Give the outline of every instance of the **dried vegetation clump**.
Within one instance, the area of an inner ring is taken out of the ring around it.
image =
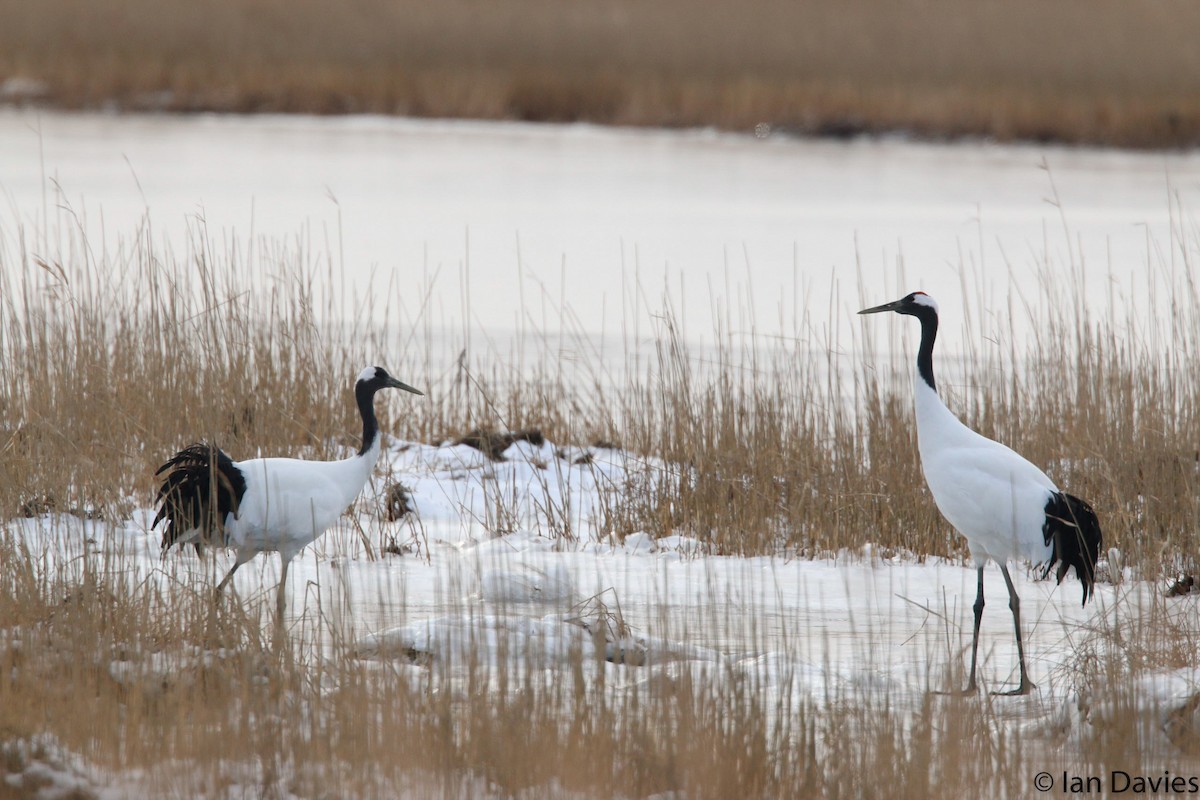
[[[531,429],[506,432],[482,429],[476,429],[453,441],[457,445],[465,445],[478,450],[486,455],[491,461],[503,461],[505,451],[515,443],[519,441],[527,442],[535,447],[542,447],[545,442],[545,437],[539,429]]]

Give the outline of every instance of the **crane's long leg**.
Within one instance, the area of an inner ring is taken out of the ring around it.
[[[230,582],[234,574],[243,562],[239,559],[234,561],[234,563],[221,581],[220,581],[215,590],[216,597],[219,597],[227,584]]]
[[[1033,689],[1037,688],[1028,677],[1024,652],[1020,616],[1020,602],[1006,564],[1001,563],[1000,567],[1008,589],[1010,600],[1009,606],[1013,615],[1019,659],[1019,670],[1020,680],[1019,685],[1016,689],[1006,692],[998,692],[995,694],[1012,695],[1023,695],[1028,693]]]
[[[286,558],[282,560],[281,578],[277,592],[277,621],[281,626],[284,618],[287,574],[290,562],[290,558]]]
[[[977,570],[977,596],[973,606],[974,618],[971,663],[968,684],[963,693],[968,694],[974,694],[977,690],[976,676],[977,666],[977,655],[982,615],[985,603],[984,598],[984,569],[981,565]]]
[[[971,664],[968,683],[966,688],[960,691],[940,692],[934,692],[934,694],[963,695],[971,695],[977,693],[976,675],[979,634],[984,603],[983,576],[983,566],[977,569],[978,580],[977,587],[977,596],[973,607],[974,619]]]

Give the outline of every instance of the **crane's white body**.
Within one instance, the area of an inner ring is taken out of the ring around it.
[[[1036,564],[1048,561],[1053,550],[1044,538],[1045,507],[1050,496],[1059,489],[1043,471],[1005,445],[985,437],[964,425],[945,405],[939,396],[919,374],[914,374],[914,400],[922,469],[937,507],[954,528],[965,537],[976,567],[982,567],[990,557],[1001,565],[1010,560],[1026,559]]]
[[[260,458],[234,463],[246,480],[246,491],[238,512],[227,515],[225,522],[229,546],[236,549],[238,562],[244,563],[260,552],[278,551],[284,562],[288,561],[335,523],[362,491],[378,460],[380,449],[378,439],[366,453],[337,461],[311,461],[289,458]]]

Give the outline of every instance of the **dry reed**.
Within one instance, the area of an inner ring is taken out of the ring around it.
[[[1185,0],[1133,4],[1112,0],[989,2],[834,0],[801,3],[761,0],[745,3],[615,0],[563,4],[546,0],[510,0],[504,3],[356,0],[331,8],[314,2],[217,2],[198,7],[178,2],[26,3],[9,0],[0,3],[0,81],[9,102],[46,102],[63,107],[232,112],[381,113],[419,116],[559,120],[658,126],[714,126],[748,131],[763,123],[783,130],[836,135],[900,129],[928,136],[984,135],[1001,139],[1059,140],[1145,147],[1194,145],[1200,138],[1200,58],[1192,40],[1200,12]]]
[[[327,321],[358,318],[319,288],[326,265],[314,254],[281,247],[266,279],[245,268],[237,249],[219,250],[199,231],[183,255],[159,252],[141,234],[101,265],[77,232],[48,256],[34,255],[25,239],[1,243],[0,360],[0,518],[49,510],[117,518],[151,497],[153,469],[175,448],[197,438],[211,438],[241,458],[260,452],[326,457],[358,431],[349,384],[362,365],[381,354],[394,372],[425,388],[430,399],[383,423],[396,437],[429,442],[457,439],[472,430],[538,428],[555,444],[582,444],[604,439],[679,466],[674,478],[652,482],[653,490],[610,512],[611,534],[688,532],[723,553],[829,552],[866,542],[921,555],[962,555],[964,547],[929,502],[918,466],[904,353],[876,354],[873,342],[881,327],[865,327],[852,355],[806,351],[789,341],[754,342],[717,330],[714,344],[700,354],[677,334],[667,307],[653,354],[629,352],[622,375],[576,352],[568,370],[549,349],[537,358],[506,363],[491,352],[435,357],[431,330],[409,320],[346,324]],[[1012,309],[987,337],[999,342],[1023,341],[1019,328],[1038,332],[1023,353],[1015,344],[981,349],[964,363],[941,361],[949,403],[967,423],[1024,454],[1101,511],[1107,542],[1153,573],[1194,563],[1200,532],[1200,374],[1193,367],[1200,349],[1200,299],[1188,265],[1146,277],[1167,287],[1141,293],[1150,299],[1102,317],[1085,306],[1080,279],[1047,280],[1026,311]],[[915,332],[896,327],[891,341],[915,343]],[[1193,244],[1178,242],[1187,259]]]

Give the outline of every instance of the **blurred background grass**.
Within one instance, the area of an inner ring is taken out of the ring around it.
[[[0,100],[78,108],[179,111],[365,113],[752,129],[764,124],[785,131],[833,135],[900,130],[928,137],[981,136],[1145,147],[1186,146],[1200,142],[1200,49],[1195,46],[1200,6],[1183,0],[1101,0],[952,2],[948,0],[749,0],[737,3],[708,0],[446,0],[442,2],[351,0],[333,5],[306,0],[217,0],[205,4],[142,1],[0,0]]]

